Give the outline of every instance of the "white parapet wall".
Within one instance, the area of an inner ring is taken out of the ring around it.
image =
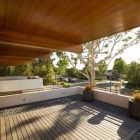
[[[83,94],[83,89],[85,88],[78,86],[74,87],[66,88],[55,89],[40,91],[30,92],[19,94],[3,96],[0,96],[0,108],[1,108],[18,105],[24,104],[41,101],[47,100],[64,97],[74,95]],[[111,93],[106,91],[95,89],[95,99],[100,101],[104,102],[117,106],[128,109],[128,102],[130,97],[128,96],[122,95],[115,93]]]
[[[58,98],[69,96],[73,95],[80,94],[81,90],[81,88],[79,87],[69,87],[71,88],[66,88],[54,89],[46,91],[41,91],[31,92],[19,94],[11,95],[4,96],[0,96],[0,108],[2,108],[12,106],[24,104],[35,102],[47,100]]]
[[[128,109],[128,104],[130,97],[130,96],[123,95],[116,93],[111,92],[111,93],[107,91],[96,89],[94,89],[94,91],[95,99],[100,101],[108,103],[116,106]],[[82,86],[81,89],[81,94],[84,93],[82,92],[84,88]]]
[[[95,90],[95,99],[101,101],[111,104],[117,106],[128,109],[128,104],[130,97],[131,96],[128,96],[116,93],[112,93],[105,91],[99,90]]]
[[[0,81],[0,92],[4,92],[19,91],[23,90],[32,89],[43,88],[43,80],[42,78],[32,79],[25,79],[24,77],[24,79],[8,80],[9,79],[1,80]]]

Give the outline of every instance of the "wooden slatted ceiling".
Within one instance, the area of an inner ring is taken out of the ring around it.
[[[26,47],[30,48],[33,50],[38,47],[41,49],[44,48],[51,51],[57,51],[64,50],[78,53],[82,51],[80,44],[92,40],[105,36],[119,32],[134,28],[135,27],[140,26],[140,0],[74,0],[13,0],[0,0],[0,50],[3,45],[7,45],[12,48],[15,46],[14,49],[18,48],[19,52],[27,52],[22,48]],[[7,56],[11,54],[9,52],[7,49]],[[35,56],[36,57],[40,57],[40,54]],[[41,55],[44,55],[43,51]],[[38,53],[38,51],[35,52]]]

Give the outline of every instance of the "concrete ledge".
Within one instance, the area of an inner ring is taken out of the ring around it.
[[[96,99],[100,101],[101,101],[114,105],[124,108],[128,109],[128,102],[130,98],[130,96],[127,96],[115,93],[112,93],[100,90],[95,90],[95,99]]]
[[[109,93],[111,92],[95,89],[94,88],[95,94],[95,99],[100,101],[108,103],[116,106],[128,109],[128,102],[131,97],[129,96],[123,95],[116,93]],[[81,89],[81,94],[83,94],[83,92],[82,92],[84,88],[82,86]]]
[[[30,92],[19,94],[5,96],[1,96],[0,99],[0,108],[2,108],[12,106],[24,104],[35,102],[46,100],[48,100],[58,98],[74,95],[81,94],[83,94],[83,89],[85,88],[78,86],[74,87],[66,88],[55,89],[53,89],[46,91],[40,91]],[[111,93],[106,91],[95,89],[95,99],[100,101],[104,102],[124,108],[128,109],[128,101],[130,97],[128,96],[122,95],[115,93]]]
[[[81,88],[79,87],[73,87],[69,88],[66,88],[54,89],[47,91],[40,91],[32,92],[21,94],[14,95],[2,96],[0,98],[0,108],[2,108],[6,107],[19,105],[24,104],[35,102],[46,100],[58,98],[69,96],[73,95],[80,94],[81,90]]]

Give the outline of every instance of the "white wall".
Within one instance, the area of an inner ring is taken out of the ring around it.
[[[11,106],[23,104],[34,102],[46,100],[58,98],[68,96],[79,94],[81,89],[80,87],[72,87],[70,88],[64,88],[58,89],[54,89],[47,91],[39,91],[26,93],[20,94],[11,95],[7,96],[0,96],[0,108]]]
[[[100,101],[108,103],[114,105],[124,108],[128,109],[128,102],[130,98],[130,96],[123,95],[116,93],[109,93],[111,92],[96,89],[94,90],[95,92],[95,99]],[[83,89],[81,86],[81,95],[83,90]]]
[[[0,108],[11,106],[23,104],[34,102],[46,100],[58,98],[68,96],[79,94],[82,94],[83,92],[83,88],[79,86],[75,86],[77,87],[63,88],[58,89],[54,89],[47,91],[41,91],[31,92],[19,94],[3,96],[0,96]],[[112,93],[100,90],[95,89],[95,99],[96,99],[100,101],[104,102],[121,107],[126,108],[127,110],[128,106],[128,101],[130,97],[128,96],[121,95],[116,93]]]
[[[29,79],[15,80],[8,80],[0,81],[0,92],[5,92],[16,91],[30,89],[43,88],[43,79],[41,78],[37,79]]]
[[[128,102],[130,97],[128,96],[123,95],[116,93],[112,93],[100,90],[95,90],[95,99],[97,99],[97,100],[112,104],[113,105],[114,105],[128,109]]]

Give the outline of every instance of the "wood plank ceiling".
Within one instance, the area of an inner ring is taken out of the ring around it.
[[[0,64],[16,64],[25,62],[29,60],[49,54],[50,52],[63,50],[73,52],[79,53],[82,51],[81,44],[86,42],[92,40],[112,34],[134,28],[135,27],[140,26],[140,0],[0,0]]]

